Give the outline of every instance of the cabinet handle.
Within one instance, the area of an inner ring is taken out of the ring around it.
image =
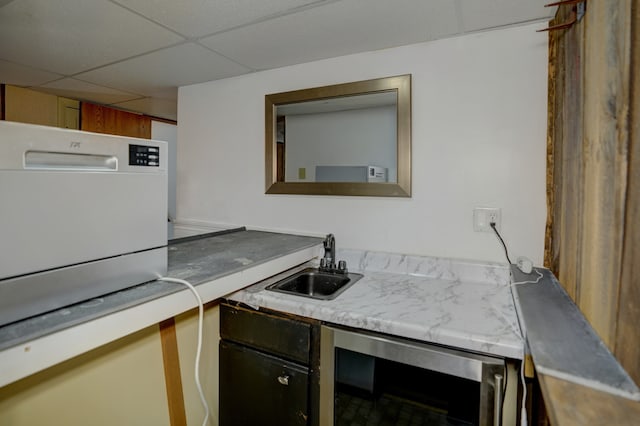
[[[278,382],[282,385],[286,385],[285,386],[289,384],[289,376],[287,375],[282,375],[277,378]]]

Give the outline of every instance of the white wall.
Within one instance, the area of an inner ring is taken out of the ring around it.
[[[475,206],[502,207],[502,229],[512,257],[527,255],[537,264],[542,264],[544,231],[546,215],[545,195],[547,35],[534,32],[546,24],[539,23],[403,47],[341,57],[180,88],[178,104],[178,220],[191,220],[312,233],[335,233],[338,247],[505,262],[502,248],[494,235],[473,232],[472,211]],[[265,195],[264,146],[264,94],[400,74],[412,73],[412,197],[405,199],[353,197]]]
[[[168,164],[168,188],[169,186],[168,203],[169,215],[174,219],[176,215],[176,186],[177,148],[177,125],[152,120],[151,138],[153,139],[167,142],[169,159]]]
[[[315,167],[319,165],[362,166],[373,165],[385,167],[388,171],[389,181],[397,182],[396,165],[397,161],[396,150],[396,107],[386,106],[327,113],[292,115],[286,117],[286,144],[285,181],[315,181]],[[306,168],[306,179],[298,179],[298,168]]]
[[[168,216],[174,220],[176,217],[176,194],[177,142],[177,125],[152,120],[151,125],[151,138],[157,140],[166,141],[168,146],[168,153],[169,157],[167,175],[168,173]],[[168,239],[173,238],[173,227],[171,223],[168,223]]]

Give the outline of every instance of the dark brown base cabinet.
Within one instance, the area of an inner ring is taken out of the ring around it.
[[[221,341],[220,346],[220,381],[223,385],[220,394],[220,425],[307,425],[308,407],[308,368],[234,343]]]
[[[219,426],[248,426],[252,425],[279,426],[318,425],[319,383],[319,323],[286,317],[249,309],[225,303],[221,307],[219,358],[220,365]]]
[[[330,424],[341,425],[366,424],[395,425],[472,425],[517,424],[518,408],[518,362],[484,354],[475,353],[368,331],[324,324],[316,320],[264,309],[256,310],[239,303],[227,301],[221,304],[219,358],[220,365],[219,426],[286,426]]]

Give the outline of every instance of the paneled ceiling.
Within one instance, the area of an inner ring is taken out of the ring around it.
[[[170,119],[177,119],[177,87],[332,57],[387,48],[546,19],[555,14],[555,8],[545,8],[543,0],[0,0],[0,82]]]

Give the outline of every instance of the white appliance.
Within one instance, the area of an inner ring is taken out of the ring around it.
[[[167,148],[165,142],[0,121],[0,325],[155,279],[167,273]]]
[[[387,168],[379,166],[367,165],[369,166],[316,166],[315,171],[315,182],[387,182]]]

